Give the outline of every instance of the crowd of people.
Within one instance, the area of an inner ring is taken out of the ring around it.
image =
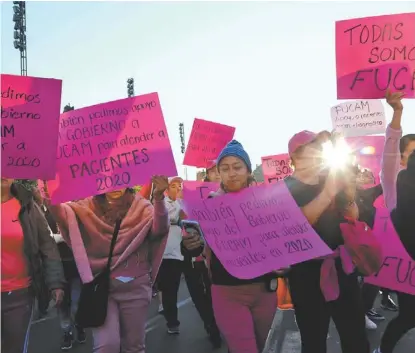
[[[28,190],[14,180],[2,177],[1,190],[2,205],[1,230],[2,351],[9,353],[26,353],[35,300],[40,308],[52,299],[58,310],[62,333],[61,350],[69,350],[76,339],[80,344],[86,341],[86,328],[92,327],[93,353],[144,353],[147,311],[153,297],[158,293],[161,304],[160,310],[165,318],[168,334],[175,335],[180,333],[177,303],[179,286],[183,274],[192,299],[214,349],[219,348],[225,341],[230,353],[259,353],[263,351],[276,310],[277,278],[284,278],[288,283],[301,340],[302,353],[327,353],[327,336],[331,318],[339,334],[343,353],[382,353],[393,353],[395,346],[407,332],[415,327],[415,295],[397,292],[398,304],[392,301],[389,288],[379,288],[364,282],[365,271],[376,254],[374,249],[366,248],[352,270],[348,269],[343,253],[345,242],[342,224],[360,220],[373,229],[376,212],[375,201],[382,193],[394,227],[405,249],[415,262],[415,172],[415,134],[402,135],[401,121],[403,113],[402,92],[388,93],[386,99],[395,112],[387,129],[381,168],[381,184],[376,185],[373,173],[349,166],[340,173],[325,166],[323,155],[324,144],[335,143],[338,135],[325,131],[318,133],[303,130],[289,139],[288,148],[294,173],[283,181],[303,214],[319,236],[333,251],[333,255],[304,262],[250,279],[240,279],[230,274],[196,228],[182,225],[187,216],[183,208],[181,195],[183,180],[179,177],[154,176],[151,182],[138,192],[131,188],[117,190],[80,200],[56,205],[51,205],[47,182],[41,190]],[[208,197],[213,198],[256,186],[249,154],[238,141],[232,140],[223,149],[212,164],[207,166],[203,181],[218,182],[220,187]],[[102,322],[83,327],[85,313],[80,313],[84,286],[104,273],[109,272],[108,290]],[[370,347],[366,329],[376,328],[374,321],[385,319],[373,308],[378,292],[382,292],[381,308],[398,312],[396,317],[388,323],[379,347]]]

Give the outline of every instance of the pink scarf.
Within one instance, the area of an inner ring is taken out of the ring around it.
[[[66,212],[68,227],[67,233],[62,230],[62,234],[72,249],[79,273],[83,283],[87,283],[93,280],[93,276],[101,272],[106,266],[112,237],[114,230],[114,225],[107,224],[94,213],[93,198],[88,198],[84,200],[62,205]],[[168,219],[167,212],[160,214],[155,212],[151,203],[140,195],[136,195],[132,204],[122,222],[113,254],[111,270],[115,269],[120,264],[127,260],[131,254],[135,253],[150,234],[155,237],[154,241],[148,242],[148,252],[147,257],[150,261],[152,278],[155,280],[167,240],[168,228]],[[154,227],[159,221],[160,216],[166,218],[166,227],[161,227],[163,234],[151,234]]]

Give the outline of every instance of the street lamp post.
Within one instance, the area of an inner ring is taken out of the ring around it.
[[[133,78],[129,78],[128,80],[127,78],[127,91],[128,97],[133,97],[134,95],[134,80]]]
[[[15,23],[14,28],[14,48],[20,51],[20,56],[21,76],[27,76],[27,51],[26,28],[26,8],[25,1],[13,1],[13,22]]]
[[[179,130],[181,145],[181,152],[184,156],[185,150],[185,138],[184,129],[184,125],[185,124],[181,123],[179,125]],[[187,181],[188,177],[187,173],[187,169],[186,165],[184,169],[185,171],[185,178]]]

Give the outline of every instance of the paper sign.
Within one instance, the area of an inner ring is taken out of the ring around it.
[[[61,115],[60,120],[60,136],[57,157],[57,188],[52,195],[52,203],[58,203],[74,199],[81,199],[86,197],[124,188],[147,183],[153,175],[176,176],[177,171],[157,93],[153,93],[106,103],[68,112]]]
[[[280,182],[270,185],[265,185],[248,188],[238,193],[230,193],[206,200],[184,199],[187,209],[191,211],[188,214],[189,219],[198,221],[209,245],[227,271],[232,275],[241,279],[251,279],[281,268],[333,253],[315,232],[297,206],[284,182]]]
[[[361,100],[359,101],[355,101],[342,103],[331,108],[332,127],[337,131],[342,133],[345,137],[362,136],[385,133],[386,129],[386,122],[384,110],[381,100]]]
[[[415,13],[401,14],[353,19],[336,22],[336,57],[337,79],[337,99],[371,99],[384,98],[386,89],[390,87],[392,91],[404,91],[407,98],[413,98],[415,94],[414,88],[415,66]]]
[[[217,123],[196,118],[194,121],[184,158],[183,165],[192,166],[199,168],[206,168],[212,164],[222,150],[233,138],[236,129],[233,127]]]
[[[216,192],[220,187],[219,183],[208,182],[198,181],[183,181],[183,199],[188,200],[202,200],[207,199],[211,192]],[[183,206],[186,213],[189,211],[186,209],[186,205],[184,202]]]
[[[1,135],[2,155],[1,170],[2,177],[21,179],[35,179],[39,178],[46,179],[54,178],[56,171],[56,150],[58,142],[58,133],[62,80],[1,74]]]
[[[390,218],[390,214],[388,210],[383,208],[377,210],[376,220],[374,227],[374,233],[382,243],[384,258],[381,269],[376,275],[365,278],[365,282],[384,288],[415,295],[415,261],[412,260],[406,251],[400,239],[395,230]]]
[[[262,167],[264,178],[265,183],[273,183],[283,179],[293,173],[291,166],[290,158],[288,154],[282,154],[276,155],[271,156],[261,157],[262,163]]]

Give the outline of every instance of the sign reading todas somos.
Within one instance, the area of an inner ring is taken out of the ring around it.
[[[407,98],[415,98],[415,13],[400,14],[345,20],[336,22],[336,57],[337,79],[337,99],[369,99],[384,98],[385,92],[388,87],[393,91],[404,91]]]
[[[58,135],[62,80],[1,74],[1,159],[2,177],[25,179],[49,179],[54,177],[56,172],[56,150],[58,142]]]
[[[307,221],[301,210],[296,204],[284,182],[247,188],[239,193],[228,193],[208,200],[194,199],[188,200],[184,198],[185,208],[191,211],[187,214],[189,219],[198,221],[210,247],[222,264],[231,275],[241,279],[251,279],[287,266],[333,253],[316,233]]]
[[[415,261],[412,260],[406,251],[393,226],[388,209],[384,208],[377,209],[376,219],[374,227],[374,232],[382,244],[383,248],[384,259],[379,272],[375,275],[365,278],[365,282],[381,287],[415,295]]]
[[[236,129],[233,127],[217,123],[196,118],[194,121],[184,158],[183,165],[192,166],[200,168],[208,168],[216,159],[221,151],[232,139]]]
[[[292,174],[293,171],[291,167],[291,160],[288,154],[281,154],[279,155],[275,155],[271,156],[261,157],[262,163],[262,167],[265,183],[273,183],[283,179],[288,176]]]
[[[102,194],[110,191],[147,183],[153,175],[161,175],[172,176],[177,175],[176,167],[157,92],[144,95],[106,103],[64,113],[60,118],[59,144],[57,154],[57,177],[55,181],[56,188],[52,194],[52,203],[59,203],[75,199],[80,199],[93,195]]]

